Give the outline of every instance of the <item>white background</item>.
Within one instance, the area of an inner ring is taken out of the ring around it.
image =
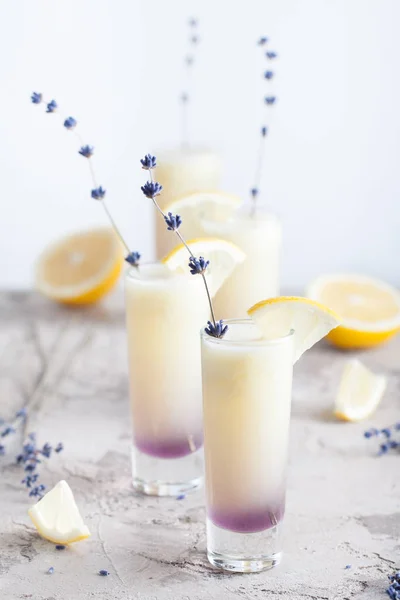
[[[150,207],[138,189],[144,177],[137,160],[145,153],[180,141],[179,96],[181,91],[188,16],[198,16],[201,41],[194,77],[191,129],[192,139],[218,148],[224,156],[224,188],[243,195],[251,188],[259,126],[264,123],[262,99],[266,84],[261,77],[265,64],[255,43],[260,35],[268,35],[280,58],[274,65],[277,75],[274,85],[279,101],[274,109],[268,142],[263,188],[270,207],[282,217],[284,227],[283,286],[299,288],[322,271],[356,271],[376,275],[399,286],[400,220],[400,68],[400,2],[396,0],[248,0],[244,2],[209,0],[194,2],[171,0],[0,0],[0,287],[25,287],[31,284],[33,262],[46,243],[67,232],[106,222],[100,205],[89,198],[91,186],[84,159],[76,153],[76,142],[56,118],[28,101],[33,89],[55,98],[64,112],[78,118],[85,140],[95,146],[98,178],[108,192],[108,201],[132,245],[151,258]]]

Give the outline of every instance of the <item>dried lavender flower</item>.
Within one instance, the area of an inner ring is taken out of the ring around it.
[[[164,219],[167,225],[167,229],[171,231],[176,231],[180,226],[182,222],[180,215],[174,215],[170,212],[169,211],[168,215],[164,216]]]
[[[153,199],[158,195],[160,194],[163,188],[162,187],[158,182],[148,181],[142,187],[141,185],[141,190],[146,197],[152,199]]]
[[[55,100],[51,100],[47,105],[46,111],[47,113],[51,113],[55,112],[57,108],[57,104]]]
[[[136,267],[139,265],[139,261],[141,257],[140,253],[138,252],[131,252],[125,257],[125,261],[129,263],[131,265]]]
[[[94,149],[94,147],[93,146],[85,145],[80,148],[79,153],[81,155],[84,157],[89,158],[93,155]]]
[[[228,329],[228,325],[223,325],[223,320],[220,320],[214,323],[208,321],[208,325],[205,329],[205,332],[209,335],[216,338],[222,338],[226,333]]]
[[[210,261],[206,260],[202,257],[197,258],[193,256],[190,256],[189,261],[189,265],[190,273],[193,275],[200,274],[204,274],[207,268],[210,263]]]
[[[77,123],[77,121],[71,116],[64,120],[64,126],[65,128],[70,130],[76,127]]]
[[[100,185],[99,187],[91,190],[91,197],[96,200],[101,200],[105,197],[106,193],[106,189],[105,191]]]
[[[273,72],[268,70],[264,73],[264,77],[265,79],[270,80],[273,78],[274,74]]]
[[[42,101],[42,95],[41,93],[33,92],[31,96],[31,99],[32,103],[36,104],[40,104]]]
[[[156,168],[156,157],[151,155],[152,154],[146,154],[144,158],[140,160],[140,161],[142,165],[142,169],[147,170],[153,169]]]
[[[111,574],[106,570],[104,569],[100,569],[98,573],[99,575],[105,577],[103,576],[108,576]]]

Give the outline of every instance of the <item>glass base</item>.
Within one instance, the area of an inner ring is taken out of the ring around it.
[[[203,483],[203,450],[201,449],[184,457],[176,458],[160,458],[148,455],[140,451],[133,445],[131,449],[132,465],[133,486],[135,490],[146,495],[163,496],[170,496],[174,497],[192,492],[199,488]]]
[[[281,547],[281,524],[261,532],[253,533],[237,533],[218,527],[212,523],[210,519],[207,519],[207,556],[210,563],[216,568],[228,571],[242,573],[252,573],[270,569],[279,564],[282,556]]]

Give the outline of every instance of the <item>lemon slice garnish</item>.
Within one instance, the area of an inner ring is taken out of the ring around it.
[[[248,310],[248,313],[262,332],[264,339],[273,339],[287,335],[292,329],[294,333],[294,363],[298,360],[302,354],[326,335],[331,330],[339,325],[339,317],[332,311],[326,307],[314,301],[301,297],[276,297],[259,302]]]
[[[218,239],[207,238],[191,240],[187,243],[195,257],[202,256],[211,262],[206,271],[206,275],[211,295],[214,296],[224,282],[231,274],[238,264],[242,263],[245,259],[245,255],[240,248],[228,241]],[[188,263],[190,256],[185,246],[182,244],[172,250],[161,262],[167,266],[172,271],[180,270],[186,273],[188,272]]]

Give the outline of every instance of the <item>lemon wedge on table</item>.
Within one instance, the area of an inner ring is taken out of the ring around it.
[[[68,544],[88,538],[90,533],[82,518],[76,505],[72,491],[66,481],[61,480],[56,486],[45,495],[42,499],[29,509],[28,513],[39,534],[44,538],[54,543],[61,544]]]
[[[269,299],[259,302],[248,310],[248,314],[262,332],[264,339],[273,339],[287,335],[292,329],[294,332],[294,362],[298,361],[302,354],[320,340],[339,324],[339,317],[332,311],[321,304],[303,297],[283,297]]]
[[[209,219],[215,221],[226,221],[233,212],[238,209],[242,202],[240,197],[230,194],[222,192],[212,191],[214,192],[198,192],[186,195],[176,199],[164,208],[165,213],[179,214],[182,219],[185,236],[189,238],[198,236],[201,229],[201,219]]]
[[[208,281],[211,296],[214,296],[224,282],[231,274],[238,264],[242,263],[245,259],[245,255],[242,250],[230,242],[218,239],[207,238],[191,240],[187,244],[194,255],[197,259],[201,256],[211,262],[206,271],[207,283]],[[188,268],[188,264],[190,256],[186,247],[182,244],[172,250],[161,262],[167,266],[171,271],[180,270],[187,272]]]
[[[354,359],[347,362],[344,368],[337,396],[335,402],[334,413],[337,418],[347,421],[359,421],[368,417],[374,413],[383,397],[387,383],[386,376],[374,374],[357,359]]]
[[[310,284],[307,290],[308,296],[325,304],[339,314],[342,322],[340,326],[329,334],[328,338],[331,343],[341,348],[366,348],[375,346],[387,340],[400,331],[400,293],[393,287],[379,280],[361,275],[333,275],[323,275]]]
[[[52,244],[46,248],[37,261],[35,279],[36,287],[41,293],[50,298],[65,304],[90,304],[96,302],[112,289],[117,282],[123,265],[123,255],[121,245],[114,231],[109,228],[99,228],[70,235]]]

